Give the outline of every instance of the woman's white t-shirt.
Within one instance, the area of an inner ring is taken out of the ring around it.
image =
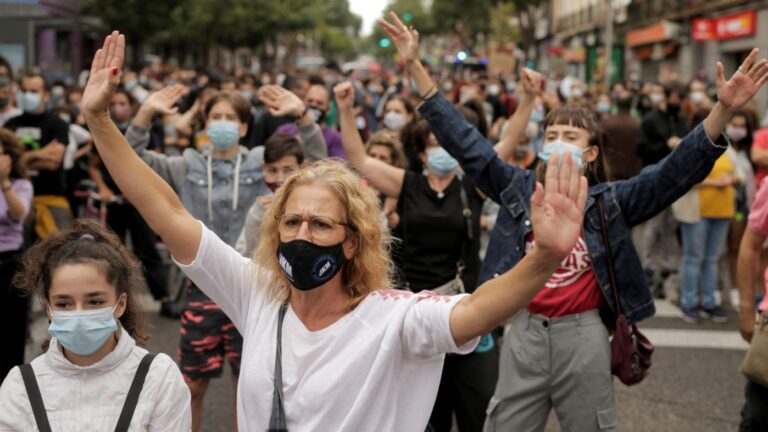
[[[456,346],[449,327],[449,313],[463,296],[446,297],[427,292],[416,294],[404,291],[382,290],[372,292],[352,311],[328,327],[314,332],[308,331],[289,306],[284,320],[282,348],[284,404],[289,431],[309,431],[424,431],[437,394],[445,352],[465,354],[474,351],[479,337],[460,347]],[[239,430],[261,432],[267,429],[272,409],[277,323],[281,303],[270,295],[268,274],[222,241],[203,225],[201,242],[197,257],[190,265],[180,265],[194,283],[216,302],[231,319],[243,336],[244,342],[238,388],[237,409]]]

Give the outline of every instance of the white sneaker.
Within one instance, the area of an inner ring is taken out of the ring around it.
[[[732,289],[734,288],[730,289],[730,302],[731,306],[735,309],[738,309],[739,306],[740,296],[738,289]]]

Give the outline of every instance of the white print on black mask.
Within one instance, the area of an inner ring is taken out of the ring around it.
[[[569,254],[563,261],[548,281],[545,287],[552,289],[565,287],[570,285],[577,281],[583,274],[591,269],[591,260],[584,240],[581,235],[576,244]],[[526,252],[532,251],[535,241],[526,241]]]
[[[279,264],[288,277],[292,279],[293,278],[292,273],[292,268],[291,266],[284,256],[281,254],[279,257]]]

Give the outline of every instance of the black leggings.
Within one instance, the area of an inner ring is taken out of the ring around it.
[[[0,382],[2,382],[8,373],[13,367],[24,363],[24,355],[28,325],[28,310],[29,306],[28,297],[10,283],[19,266],[20,251],[0,252],[0,326],[3,330],[3,348],[0,352]]]
[[[167,285],[167,272],[155,244],[156,235],[146,223],[139,213],[133,206],[126,204],[110,204],[108,208],[107,224],[125,243],[127,232],[130,232],[134,253],[141,262],[145,279],[151,293],[156,300],[160,300],[169,296]]]
[[[498,345],[489,351],[482,353],[473,353],[466,355],[446,355],[440,384],[435,404],[430,419],[430,425],[435,432],[450,432],[452,428],[452,419],[455,412],[459,432],[466,432],[481,431],[485,420],[487,407],[494,392],[498,377],[499,357]]]

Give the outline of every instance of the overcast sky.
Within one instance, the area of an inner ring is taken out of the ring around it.
[[[366,36],[370,34],[376,19],[380,17],[381,13],[388,3],[388,0],[349,0],[350,7],[351,11],[359,15],[363,18],[363,22],[361,30],[362,35]]]

